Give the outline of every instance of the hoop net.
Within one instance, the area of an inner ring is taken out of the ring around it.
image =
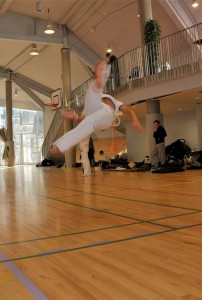
[[[59,103],[53,103],[52,102],[44,104],[44,106],[50,107],[53,108],[57,108],[58,104]]]

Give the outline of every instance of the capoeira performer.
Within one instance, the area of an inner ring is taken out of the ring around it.
[[[135,113],[131,108],[107,94],[103,94],[103,91],[105,84],[108,71],[106,62],[102,61],[97,64],[95,70],[95,79],[91,83],[88,89],[85,97],[84,110],[82,116],[78,116],[73,110],[65,110],[61,113],[61,117],[78,121],[79,123],[75,128],[65,134],[53,143],[51,150],[51,154],[57,154],[62,153],[70,149],[74,146],[80,143],[82,162],[84,170],[84,176],[88,176],[92,174],[90,164],[88,157],[88,153],[89,141],[90,135],[97,129],[101,130],[105,130],[111,127],[116,118],[117,113],[120,111],[125,114],[129,116],[131,120],[131,126],[135,128],[137,131],[141,131],[142,127]]]

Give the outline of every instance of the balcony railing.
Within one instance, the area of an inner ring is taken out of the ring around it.
[[[178,78],[182,76],[186,76],[196,72],[202,71],[202,23],[201,23],[194,26],[163,38],[157,43],[151,43],[130,51],[118,58],[118,70],[112,66],[112,72],[105,87],[105,92],[106,92],[112,95],[116,95],[132,88],[156,83],[165,80]],[[72,92],[72,107],[79,113],[83,110],[85,94],[92,79],[91,78]],[[58,119],[58,114],[57,112],[55,118],[53,121],[43,145],[43,157],[47,157],[47,151],[56,136],[57,127],[61,125]],[[56,127],[55,123],[58,123]]]
[[[163,80],[172,79],[187,75],[202,70],[202,23],[186,29],[161,39],[159,43],[151,43],[130,51],[121,56],[118,60],[120,81],[120,86],[116,87],[115,81],[112,85],[112,90],[114,94],[119,93],[132,87],[138,87],[152,83],[153,84]],[[115,74],[112,74],[114,79]]]
[[[172,79],[187,75],[202,70],[202,23],[163,38],[157,43],[151,43],[130,51],[118,58],[118,70],[112,67],[112,72],[104,91],[114,95],[133,87],[137,87],[169,79]],[[85,93],[91,80],[91,79],[73,91],[72,98],[75,99],[74,104],[74,108],[82,107],[83,105]],[[117,76],[119,80],[116,80]]]

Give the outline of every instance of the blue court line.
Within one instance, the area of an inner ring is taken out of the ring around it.
[[[135,220],[139,221],[143,221],[140,219],[131,217],[114,213],[114,212],[103,210],[105,209],[98,209],[93,207],[87,206],[82,204],[64,200],[62,199],[66,197],[55,198],[53,197],[48,197],[48,200],[49,199],[54,201],[68,204],[79,207],[86,208],[91,210],[100,212],[113,215]],[[186,210],[184,211],[189,210],[190,212],[188,213],[198,213],[202,212],[202,210],[201,209],[197,209],[182,207],[175,206],[163,204],[153,203],[151,201],[151,203],[144,201],[134,200],[123,198],[107,196],[105,195],[95,194],[95,195],[113,198],[114,199],[122,200],[123,201],[127,201],[135,203],[136,202],[151,205],[155,205],[159,206],[172,208]],[[94,195],[93,193],[90,193],[90,195]],[[46,199],[47,199],[47,197],[45,197]]]
[[[131,236],[131,238],[136,238],[150,235],[152,234],[147,232],[146,233],[138,234]]]
[[[39,252],[38,255],[42,255],[49,254],[53,253],[58,252],[64,251],[64,249],[63,249],[59,248],[61,249],[56,249],[44,251]]]
[[[92,247],[97,245],[101,245],[108,244],[112,242],[112,240],[104,240],[106,241],[101,241],[93,243],[87,244],[87,246]]]
[[[107,214],[119,217],[125,218],[131,220],[135,220],[139,222],[144,222],[143,220],[138,218],[131,217],[129,216],[123,215],[109,211],[103,210],[104,209],[99,209],[88,206],[81,204],[68,201],[63,200],[50,197],[47,199],[50,199],[57,202],[61,202],[63,203],[72,205],[78,207],[85,208],[90,210]],[[197,213],[201,212],[201,210],[199,211],[194,210],[196,209],[189,209],[185,208],[185,210],[190,210],[190,212],[188,214]],[[152,220],[147,220],[146,222],[150,222]],[[161,205],[163,206],[167,206],[166,205]],[[185,216],[187,213],[184,213]],[[134,200],[130,200],[128,201],[132,201]],[[175,208],[177,207],[173,207],[171,208]],[[181,215],[183,214],[179,214],[179,216]],[[172,206],[168,206],[168,207],[170,207]]]
[[[98,231],[108,230],[111,229],[115,229],[123,227],[136,225],[145,223],[157,226],[159,226],[171,229],[175,229],[175,227],[163,224],[157,223],[156,221],[166,220],[167,219],[174,218],[182,216],[185,216],[193,214],[198,214],[198,212],[189,212],[191,213],[187,213],[169,216],[170,217],[165,217],[148,220],[143,220],[131,223],[128,223],[114,226],[104,227],[82,231],[69,233],[57,235],[43,237],[39,238],[23,240],[10,242],[0,244],[0,247],[9,245],[13,245],[18,244],[31,242],[40,241],[56,238],[66,237],[69,236],[83,234],[90,233]]]
[[[14,275],[32,295],[35,299],[40,300],[49,300],[27,277],[10,261],[8,261],[9,260],[1,251],[0,253],[0,260],[7,260],[6,265],[7,265],[8,268]]]
[[[129,201],[142,203],[150,205],[154,205],[166,207],[179,208],[187,210],[193,210],[191,211],[201,212],[201,209],[197,209],[193,208],[184,207],[172,205],[160,203],[143,201],[141,200],[125,198],[116,196],[112,196],[104,194],[101,194],[93,192],[88,192],[76,191],[80,193],[81,193],[81,195],[93,195],[105,197],[115,199],[126,201]],[[70,197],[68,196],[60,196],[56,198],[49,197],[39,194],[38,196],[50,199],[57,200],[63,202],[67,202],[60,199],[62,198]],[[59,187],[54,187],[63,190],[71,191],[75,191],[70,189]],[[202,196],[195,195],[189,195],[191,196],[200,197]],[[71,197],[80,196],[80,195],[72,195],[74,196],[69,196]],[[138,189],[144,191],[150,191],[148,190],[142,189]],[[153,191],[156,192],[161,193],[165,194],[165,193],[157,191]],[[48,187],[52,187],[53,186],[45,185]],[[180,195],[184,195],[186,194],[182,194]],[[174,195],[176,195],[175,192]]]
[[[181,228],[177,228],[169,229],[163,231],[157,232],[153,232],[146,234],[134,235],[133,237],[124,238],[116,240],[107,241],[100,243],[96,243],[89,245],[80,246],[78,247],[61,250],[54,252],[50,252],[43,254],[38,254],[20,257],[8,259],[2,259],[0,256],[0,264],[2,263],[6,263],[12,261],[24,260],[32,258],[37,258],[49,255],[53,255],[55,254],[71,252],[75,251],[82,250],[89,248],[91,248],[104,245],[110,245],[117,243],[124,242],[140,238],[148,237],[162,234],[166,233],[170,233],[185,229],[196,227],[202,225],[202,223],[199,223],[197,224],[185,226]]]
[[[0,244],[0,248],[1,246],[14,245],[12,244],[26,243],[30,242],[41,241],[56,238],[66,237],[68,236],[84,234],[88,233],[92,233],[94,232],[106,230],[119,228],[144,223],[144,221],[140,222],[135,222],[129,223],[113,226],[104,227],[93,229],[83,231],[79,231],[75,232],[62,234],[58,235],[54,235],[45,237],[32,239],[24,240],[17,241],[4,243]]]
[[[174,229],[182,229],[187,227],[187,225],[181,225],[174,227]]]

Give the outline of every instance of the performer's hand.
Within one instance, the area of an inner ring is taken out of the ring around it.
[[[76,114],[74,110],[69,109],[67,110],[63,110],[60,115],[61,117],[65,119],[76,120],[78,119],[78,115]]]

